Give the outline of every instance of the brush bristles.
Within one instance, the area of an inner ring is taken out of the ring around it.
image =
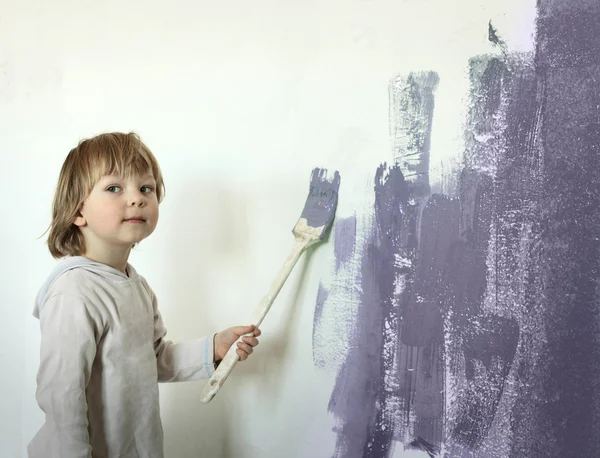
[[[331,174],[325,169],[316,168],[312,171],[309,192],[301,217],[306,219],[306,223],[309,228],[321,228],[319,236],[322,239],[333,222],[338,200],[338,193],[341,179],[338,170]]]

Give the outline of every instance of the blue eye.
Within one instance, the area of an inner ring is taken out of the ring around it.
[[[119,192],[120,190],[120,186],[114,185],[107,187],[107,191],[112,192]]]
[[[144,186],[140,189],[142,189],[142,192],[149,193],[153,191],[153,188],[150,186]],[[144,191],[144,189],[147,189],[147,191]]]

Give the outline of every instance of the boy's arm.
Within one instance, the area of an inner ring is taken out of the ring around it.
[[[165,339],[167,331],[157,304],[156,296],[152,293],[152,302],[154,313],[154,347],[156,355],[158,378],[158,382],[175,382],[199,380],[209,378],[214,371],[214,358],[213,335],[207,336],[197,339],[176,343]]]
[[[96,347],[101,335],[99,327],[100,320],[94,308],[88,305],[79,297],[60,294],[52,297],[46,301],[40,312],[41,345],[40,364],[37,376],[36,400],[46,415],[45,431],[42,442],[37,445],[43,448],[43,456],[67,458],[90,458],[92,450],[89,441],[86,392],[96,351]]]

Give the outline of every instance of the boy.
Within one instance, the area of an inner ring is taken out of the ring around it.
[[[61,260],[38,293],[33,315],[40,320],[41,347],[36,396],[39,405],[46,415],[46,422],[28,446],[29,458],[118,458],[160,458],[164,457],[158,383],[207,379],[234,342],[248,333],[237,345],[240,358],[245,361],[257,344],[260,331],[252,326],[237,326],[197,340],[175,343],[165,339],[166,331],[153,290],[128,262],[131,248],[154,232],[158,219],[158,208],[164,194],[164,183],[158,163],[151,152],[136,134],[109,133],[83,141],[69,153],[62,167],[54,199],[48,246],[53,257]]]

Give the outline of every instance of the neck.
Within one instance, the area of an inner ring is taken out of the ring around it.
[[[103,247],[100,249],[94,247],[90,247],[81,255],[93,261],[108,265],[128,275],[126,269],[131,247],[125,249],[118,247]]]

